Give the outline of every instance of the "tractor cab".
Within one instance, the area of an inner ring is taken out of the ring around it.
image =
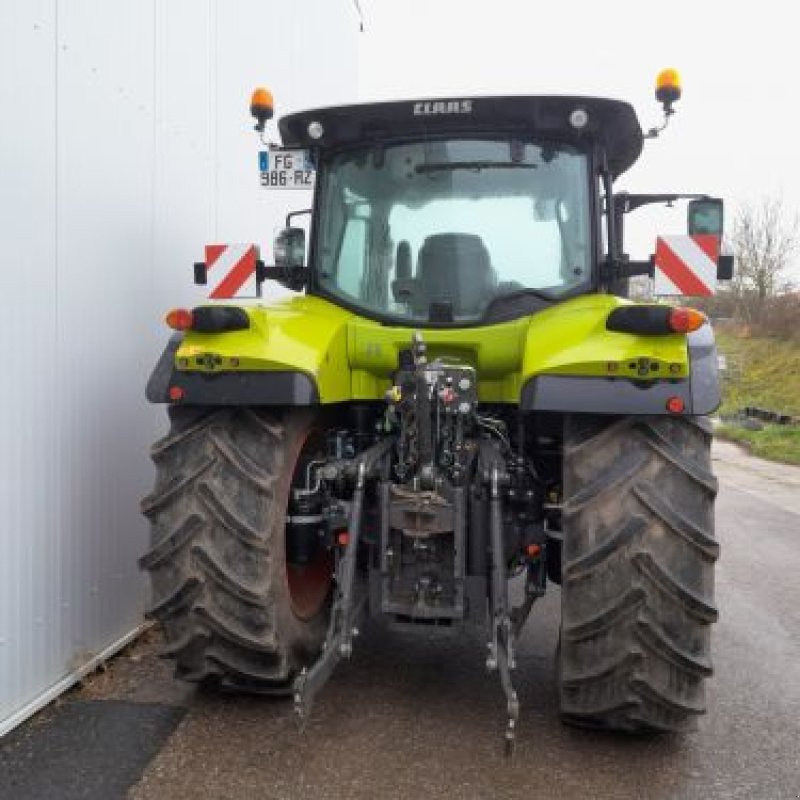
[[[601,183],[604,172],[614,178],[634,162],[642,147],[642,133],[633,110],[627,103],[589,98],[555,97],[511,97],[386,103],[318,110],[289,116],[279,123],[285,147],[311,151],[318,172],[309,263],[302,280],[309,294],[317,294],[369,318],[400,325],[438,327],[486,324],[525,315],[565,298],[597,289],[599,283]],[[283,265],[302,269],[301,229],[289,229],[282,234],[297,262]]]

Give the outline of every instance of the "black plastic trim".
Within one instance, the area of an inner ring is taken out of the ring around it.
[[[192,309],[192,330],[201,333],[217,333],[249,329],[250,321],[246,312],[242,307],[216,305],[218,306],[200,306]]]
[[[319,397],[317,387],[310,377],[300,372],[287,371],[273,372],[203,373],[193,372],[174,372],[169,386],[181,387],[186,392],[181,404],[220,405],[282,405],[303,406],[318,405]]]
[[[278,125],[284,147],[316,148],[325,151],[345,145],[396,141],[400,139],[425,139],[438,135],[499,134],[503,132],[524,135],[531,132],[540,137],[575,143],[596,143],[606,151],[609,167],[615,178],[628,169],[640,155],[645,140],[633,106],[624,102],[605,98],[552,96],[506,96],[458,98],[421,98],[417,100],[332,107],[305,111],[280,118]],[[571,112],[580,106],[588,113],[588,124],[583,128],[574,128],[569,122]],[[307,133],[311,121],[322,123],[323,136],[313,140]],[[461,104],[456,111],[454,104]]]
[[[169,341],[152,372],[147,384],[145,395],[147,400],[152,403],[159,403],[168,402],[168,392],[171,377],[173,373],[176,353],[184,337],[184,333],[176,333],[171,336]]]
[[[609,315],[606,321],[607,330],[616,332],[633,333],[643,335],[661,335],[672,333],[669,323],[670,314],[673,310],[670,306],[658,305],[631,305],[616,307]]]
[[[697,415],[704,415],[712,413],[718,408],[721,402],[721,389],[719,373],[719,361],[713,333],[711,326],[707,324],[689,334],[687,340],[691,371],[691,388],[693,413]]]
[[[626,378],[606,378],[571,376],[541,375],[530,379],[523,388],[521,398],[521,411],[544,411],[578,413],[649,415],[669,414],[666,406],[668,398],[679,397],[684,401],[685,414],[694,414],[693,399],[690,382],[684,379],[672,381],[636,382]]]
[[[718,258],[717,280],[731,280],[734,275],[735,259],[732,254],[721,254]]]

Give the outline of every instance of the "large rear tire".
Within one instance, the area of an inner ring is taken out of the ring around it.
[[[711,429],[705,419],[674,417],[618,418],[576,415],[567,419],[564,453],[562,608],[559,666],[561,714],[566,723],[628,731],[681,731],[695,729],[697,716],[705,712],[704,680],[712,673],[710,654],[710,624],[718,618],[713,598],[713,569],[719,550],[714,534],[713,506],[718,485],[710,470]]]
[[[160,622],[166,642],[164,654],[175,659],[176,675],[184,680],[214,682],[236,690],[281,694],[290,693],[294,675],[317,656],[327,628],[330,572],[322,552],[320,561],[302,569],[286,564],[285,519],[290,488],[313,428],[313,414],[301,409],[278,411],[250,408],[208,408],[172,407],[170,433],[151,448],[157,471],[155,491],[142,501],[142,511],[152,522],[151,548],[139,562],[151,576],[153,603],[148,615]]]

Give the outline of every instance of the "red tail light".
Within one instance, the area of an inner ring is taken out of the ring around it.
[[[193,326],[193,315],[191,311],[186,309],[172,309],[166,316],[165,320],[167,325],[171,328],[179,331],[190,330]]]
[[[673,396],[668,399],[666,405],[667,411],[672,414],[681,414],[685,409],[685,404],[682,398],[678,396]]]

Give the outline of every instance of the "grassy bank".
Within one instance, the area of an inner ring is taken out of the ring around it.
[[[723,375],[723,403],[718,414],[722,416],[733,414],[746,406],[753,406],[796,416],[800,415],[800,341],[789,341],[770,338],[741,338],[728,333],[717,332],[718,350],[726,357],[727,368]],[[743,443],[757,456],[780,462],[800,465],[800,427],[765,425],[762,430],[749,430],[728,422],[714,431],[720,437]]]
[[[726,356],[728,368],[723,375],[723,403],[719,414],[733,413],[745,406],[755,406],[794,415],[800,415],[800,341],[782,340],[770,338],[740,338],[727,333],[717,332],[717,343],[719,351]]]
[[[790,464],[800,465],[800,428],[796,427],[789,429],[784,426],[768,425],[759,431],[748,430],[734,425],[721,425],[715,429],[715,436],[745,445],[753,455],[773,461]]]

